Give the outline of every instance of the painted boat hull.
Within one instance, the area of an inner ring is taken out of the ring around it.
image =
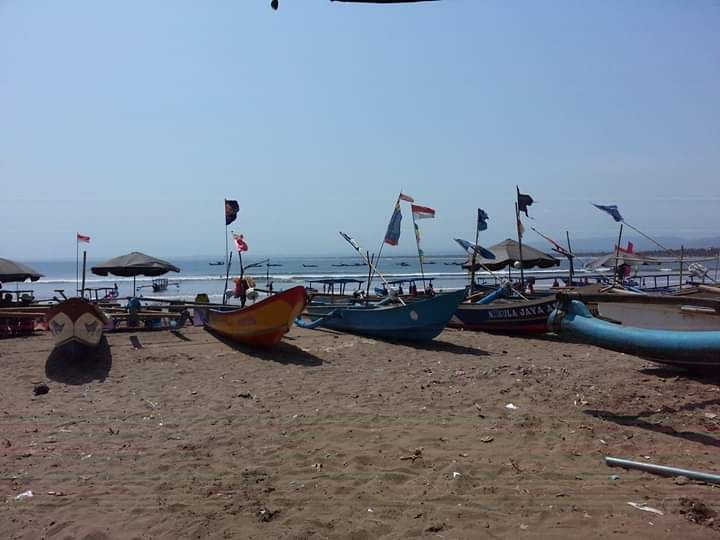
[[[322,326],[328,328],[382,339],[404,341],[430,341],[440,334],[446,326],[465,295],[465,290],[439,294],[431,298],[417,300],[406,305],[391,305],[374,307],[360,306],[310,306],[306,312],[310,319],[329,315],[334,311],[336,316],[327,318]]]
[[[306,296],[305,287],[297,286],[265,299],[251,306],[239,309],[224,311],[208,308],[205,326],[217,333],[235,342],[248,345],[264,347],[271,347],[277,344],[290,329],[295,319],[306,306]]]
[[[597,303],[597,310],[600,317],[618,321],[624,325],[649,329],[681,330],[690,331],[720,331],[720,314],[717,310],[700,306],[693,306],[690,300],[687,305],[658,305],[648,306],[639,301],[635,303],[617,303],[610,301]]]
[[[554,295],[548,297],[527,301],[521,300],[487,304],[462,303],[458,307],[448,326],[461,329],[499,333],[518,334],[543,333],[548,331],[548,317],[555,308],[557,301]]]
[[[47,313],[46,317],[48,328],[53,336],[56,348],[78,345],[86,347],[96,347],[100,344],[103,334],[103,330],[108,321],[107,316],[96,306],[83,298],[70,298],[50,308]]]
[[[661,363],[685,367],[720,367],[720,331],[701,331],[703,332],[646,329],[615,324],[595,318],[583,303],[575,299],[565,303],[551,314],[549,323],[554,331],[563,334],[568,334],[602,347],[643,357]]]

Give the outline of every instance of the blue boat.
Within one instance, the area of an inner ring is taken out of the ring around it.
[[[577,300],[564,299],[549,317],[549,327],[556,332],[573,336],[602,347],[643,357],[660,363],[683,367],[720,367],[720,331],[691,331],[647,329],[620,325],[594,318],[585,304]]]
[[[406,305],[391,303],[385,301],[367,305],[338,306],[328,305],[310,305],[303,314],[303,318],[296,319],[296,325],[307,328],[322,327],[389,340],[408,341],[430,341],[441,333],[455,312],[459,303],[465,298],[465,289],[448,293],[441,293],[426,299],[420,299]]]

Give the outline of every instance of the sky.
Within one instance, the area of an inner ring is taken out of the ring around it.
[[[270,10],[269,0],[125,0],[116,3],[91,0],[0,0],[0,256],[24,260],[75,259],[75,232],[92,236],[89,252],[96,258],[138,250],[157,255],[222,255],[225,248],[223,198],[238,199],[241,213],[231,229],[244,233],[253,254],[298,255],[353,254],[336,232],[349,232],[366,248],[377,251],[400,189],[438,212],[436,219],[420,221],[424,251],[453,253],[453,237],[473,238],[476,209],[482,206],[490,216],[489,229],[480,235],[484,246],[514,235],[515,185],[535,199],[527,225],[559,237],[568,229],[575,238],[616,235],[617,224],[588,203],[618,204],[627,221],[650,235],[694,238],[720,235],[720,0],[452,0],[391,6],[346,4],[324,0],[282,0],[279,11]],[[410,253],[415,249],[409,210],[405,204],[401,246],[383,253]]]

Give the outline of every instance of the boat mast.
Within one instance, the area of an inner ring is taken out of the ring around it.
[[[515,203],[516,222],[518,239],[519,248],[520,264],[521,284],[521,288],[524,292],[524,270],[522,246],[522,225],[520,219],[518,202]]]

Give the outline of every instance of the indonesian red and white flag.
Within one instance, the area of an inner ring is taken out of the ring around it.
[[[413,216],[413,219],[420,219],[435,218],[435,210],[431,208],[412,204],[411,208]]]
[[[83,235],[79,233],[77,233],[77,242],[91,243],[90,242],[91,239],[90,236]]]
[[[405,201],[407,202],[414,203],[414,198],[401,192],[399,196],[399,200]]]
[[[236,248],[238,252],[243,252],[248,251],[248,246],[244,239],[244,235],[240,234],[240,235],[233,233],[233,238]]]

